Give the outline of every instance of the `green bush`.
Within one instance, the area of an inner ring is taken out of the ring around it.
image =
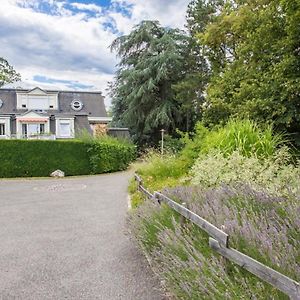
[[[201,147],[201,153],[208,153],[212,150],[218,150],[225,155],[229,155],[235,151],[239,151],[244,156],[249,157],[254,155],[258,157],[269,157],[273,155],[279,147],[285,142],[282,135],[278,134],[274,134],[271,126],[266,126],[265,128],[261,128],[254,122],[250,120],[231,120],[223,127],[209,132],[204,138]]]
[[[168,154],[162,155],[156,152],[149,152],[143,159],[143,163],[140,163],[137,168],[137,172],[143,177],[144,182],[148,188],[152,191],[159,190],[167,186],[169,187],[179,185],[177,184],[182,184],[181,179],[186,173],[188,171],[188,167],[185,161],[180,159],[176,156],[172,154]]]
[[[83,175],[121,170],[125,169],[134,158],[135,152],[135,146],[123,143],[103,141],[103,142],[98,141],[86,142],[74,140],[54,141],[30,140],[0,140],[0,157],[1,161],[0,170],[0,177],[36,177],[47,176],[56,169],[61,169],[67,175]]]
[[[235,184],[243,182],[251,185],[259,190],[262,188],[272,194],[282,196],[299,193],[299,189],[300,169],[298,164],[295,166],[287,163],[290,159],[290,155],[286,149],[282,148],[272,157],[264,160],[260,159],[255,156],[249,157],[242,156],[239,152],[235,151],[229,156],[225,158],[221,152],[212,152],[206,155],[204,154],[198,158],[190,173],[191,178],[191,183],[195,185],[200,185],[204,187],[210,187],[219,186],[223,184]]]
[[[203,141],[205,137],[209,132],[209,131],[206,127],[205,128],[201,122],[198,122],[195,127],[195,133],[193,133],[191,137],[190,137],[188,133],[184,134],[181,139],[185,145],[180,154],[180,158],[183,160],[191,167],[196,159],[197,159],[201,151],[201,147],[203,143]]]
[[[117,171],[127,169],[129,163],[135,159],[136,155],[136,149],[134,145],[129,143],[125,141],[121,142],[120,141],[110,137],[106,137],[102,139],[101,138],[97,139],[91,143],[88,152],[89,153],[92,170],[93,174],[102,173]]]
[[[179,138],[175,138],[170,135],[166,134],[164,137],[164,153],[168,153],[175,154],[181,151],[185,145],[183,140]],[[161,149],[162,143],[162,141],[160,141],[159,144],[160,149]]]
[[[76,175],[89,174],[91,169],[89,158],[87,154],[89,144],[77,141],[63,141],[19,140],[0,140],[0,156],[1,160],[0,177],[30,177],[49,176],[49,174],[57,169],[60,169],[64,171],[66,175]]]
[[[288,147],[283,147],[283,139],[281,135],[274,135],[270,127],[259,128],[254,122],[246,121],[230,121],[225,127],[209,130],[198,122],[194,135],[185,134],[182,139],[186,146],[178,156],[167,156],[151,155],[138,170],[143,180],[144,186],[151,191],[163,189],[163,193],[178,202],[185,203],[193,211],[230,235],[230,246],[248,255],[270,267],[298,281],[300,269],[296,267],[299,260],[299,228],[298,224],[299,206],[298,202],[300,171],[299,164],[291,164],[292,158]],[[135,203],[137,207],[130,214],[130,227],[143,249],[151,257],[153,265],[159,272],[168,289],[179,299],[278,299],[288,299],[285,295],[250,273],[220,256],[209,247],[208,234],[187,221],[183,226],[178,223],[178,214],[163,205],[159,206],[151,201],[146,200]]]
[[[185,146],[181,153],[181,158],[187,161],[190,166],[192,166],[195,160],[198,158],[200,154],[206,154],[216,149],[226,157],[236,151],[247,157],[254,156],[261,158],[266,158],[272,156],[280,146],[287,142],[281,134],[274,134],[271,126],[267,126],[261,129],[255,122],[245,119],[247,120],[230,120],[224,127],[220,127],[213,130],[209,130],[203,126],[200,122],[196,125],[194,134],[191,139],[187,134],[182,138],[185,143]]]

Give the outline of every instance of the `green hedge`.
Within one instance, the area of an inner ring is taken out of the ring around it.
[[[60,169],[64,171],[66,175],[79,175],[96,174],[126,169],[128,165],[135,157],[135,147],[130,144],[124,144],[120,142],[105,142],[96,141],[90,142],[71,140],[60,141],[24,140],[0,140],[0,177],[38,177],[47,176],[56,169]]]
[[[94,142],[88,151],[90,156],[90,160],[92,167],[92,171],[96,174],[121,170],[127,169],[129,162],[134,160],[136,155],[136,151],[135,147],[127,144],[107,142]]]

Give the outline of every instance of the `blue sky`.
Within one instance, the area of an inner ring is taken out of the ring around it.
[[[27,87],[41,86],[43,88],[61,89],[100,90],[105,94],[107,87],[107,82],[112,80],[117,62],[115,54],[110,52],[109,45],[117,36],[129,33],[133,26],[145,19],[159,20],[162,25],[183,28],[185,21],[185,14],[189,0],[85,0],[1,0],[0,21],[0,57],[6,58],[22,76],[22,86]],[[108,97],[106,103],[108,106],[110,101]]]

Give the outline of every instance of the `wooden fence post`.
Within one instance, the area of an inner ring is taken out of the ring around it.
[[[186,223],[186,218],[182,215],[180,213],[180,222],[181,226],[184,226]],[[186,203],[184,201],[181,205],[186,208],[188,208]]]

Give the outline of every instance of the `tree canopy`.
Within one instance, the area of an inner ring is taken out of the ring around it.
[[[21,80],[21,78],[20,74],[16,72],[12,66],[8,63],[8,61],[3,58],[0,57],[0,87],[4,85],[4,84],[11,83]]]
[[[134,136],[134,139],[140,143],[155,143],[158,139],[162,128],[166,130],[170,133],[174,133],[176,128],[182,129],[189,125],[189,121],[196,110],[192,100],[187,103],[180,94],[183,88],[179,84],[185,85],[184,81],[192,74],[195,67],[195,58],[192,54],[192,50],[190,37],[183,32],[177,29],[167,28],[162,27],[157,21],[143,21],[128,35],[117,38],[111,46],[112,50],[117,52],[117,55],[121,58],[115,80],[111,87],[111,94],[113,101],[113,110],[114,122],[120,125],[129,127]],[[199,79],[197,89],[199,89],[201,77]]]
[[[277,130],[300,134],[300,0],[192,0],[187,9],[187,33],[171,28],[164,28],[154,21],[145,21],[140,24],[128,35],[115,40],[112,47],[121,59],[115,81],[112,85],[113,113],[115,122],[130,128],[134,134],[135,139],[142,143],[157,140],[160,128],[166,129],[172,134],[176,128],[189,131],[198,119],[208,126],[213,126],[224,123],[231,117],[247,118],[264,123],[273,123]]]
[[[293,132],[300,130],[300,95],[299,91],[300,81],[300,37],[299,33],[300,27],[300,2],[287,0],[237,0],[235,1],[226,1],[218,10],[203,31],[195,33],[201,44],[205,46],[206,56],[210,63],[213,72],[207,91],[207,108],[204,113],[203,119],[208,124],[214,125],[226,120],[231,116],[247,117],[263,122],[269,121],[275,124],[277,129]]]

